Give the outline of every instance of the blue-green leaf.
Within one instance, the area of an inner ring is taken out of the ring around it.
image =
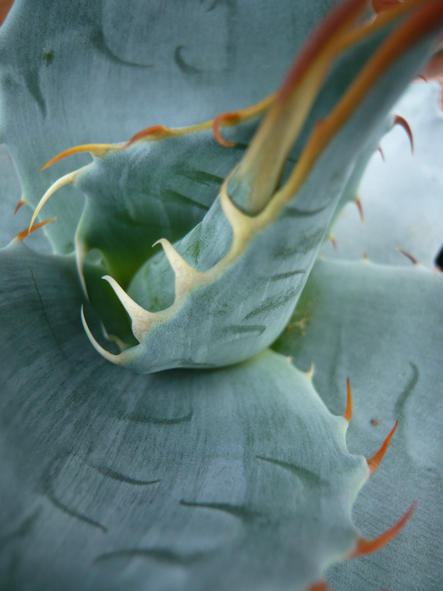
[[[269,351],[237,367],[209,372],[168,372],[153,376],[140,376],[106,363],[89,348],[77,314],[82,298],[76,279],[73,260],[35,254],[17,242],[0,253],[2,270],[0,319],[2,327],[1,470],[1,581],[4,588],[27,588],[32,579],[32,589],[162,589],[217,590],[244,589],[302,590],[322,576],[325,566],[351,552],[358,534],[350,519],[352,503],[369,472],[363,457],[349,454],[345,445],[346,420],[330,414],[314,390],[308,375],[294,369],[288,359]]]
[[[368,591],[382,587],[410,591],[421,589],[436,591],[440,588],[441,570],[439,551],[443,510],[440,492],[443,480],[440,458],[443,450],[440,421],[442,409],[440,385],[442,381],[441,348],[443,308],[443,275],[420,267],[409,268],[377,265],[369,262],[318,261],[294,316],[275,348],[283,354],[292,355],[294,364],[303,369],[315,364],[314,383],[324,401],[333,412],[340,412],[343,406],[343,393],[346,376],[350,376],[354,392],[354,412],[350,427],[350,441],[360,453],[370,455],[377,449],[397,419],[399,425],[382,465],[363,491],[356,508],[357,523],[372,535],[384,530],[401,507],[407,507],[413,499],[418,499],[418,508],[405,533],[401,534],[385,551],[343,566],[333,572],[332,580],[339,589]]]

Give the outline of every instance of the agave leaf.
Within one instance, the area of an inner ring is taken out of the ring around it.
[[[372,261],[397,265],[411,264],[398,250],[400,248],[409,253],[429,269],[434,267],[436,257],[442,245],[441,224],[443,213],[443,201],[441,197],[441,188],[443,181],[440,155],[443,132],[443,119],[439,104],[439,85],[422,81],[414,83],[394,108],[394,112],[400,114],[409,122],[414,138],[414,152],[412,156],[407,134],[400,127],[396,127],[381,141],[385,162],[377,152],[373,157],[359,187],[353,195],[360,197],[364,213],[364,224],[360,222],[355,204],[349,204],[343,211],[333,231],[337,248],[324,247],[324,255],[351,260],[359,259],[366,253]]]
[[[272,343],[286,325],[305,283],[337,207],[349,191],[348,182],[355,183],[353,175],[356,168],[360,171],[368,150],[378,138],[386,116],[408,79],[419,67],[432,44],[430,37],[419,42],[403,56],[391,63],[360,99],[324,148],[320,150],[302,181],[292,183],[302,165],[295,168],[295,173],[258,213],[249,215],[240,210],[230,197],[231,189],[242,197],[249,181],[255,187],[254,164],[251,172],[244,173],[257,142],[287,141],[286,128],[274,139],[274,127],[263,134],[270,122],[280,116],[282,99],[278,99],[261,126],[242,161],[222,186],[220,194],[200,224],[174,246],[166,240],[161,241],[164,251],[143,265],[130,283],[126,293],[113,277],[107,278],[129,315],[134,335],[140,344],[116,354],[107,352],[94,338],[87,328],[89,337],[98,351],[111,361],[147,373],[175,367],[208,367],[228,365],[248,358]],[[262,170],[260,165],[255,173],[261,178]],[[281,169],[278,162],[269,166]],[[251,187],[251,197],[256,197]]]
[[[354,411],[349,433],[352,445],[362,453],[368,454],[375,450],[398,418],[399,425],[381,469],[372,477],[357,503],[358,522],[364,530],[372,533],[382,530],[401,506],[407,506],[414,498],[418,500],[417,512],[409,526],[407,535],[402,535],[384,552],[358,561],[332,573],[331,579],[339,589],[368,591],[375,588],[423,589],[437,591],[441,583],[441,568],[438,541],[441,537],[443,508],[440,494],[443,478],[440,459],[443,449],[440,421],[442,407],[440,386],[443,376],[441,364],[442,275],[419,266],[409,268],[377,265],[369,262],[318,261],[291,323],[275,348],[282,353],[292,356],[296,367],[305,368],[315,364],[314,384],[330,409],[338,413],[343,407],[343,382],[349,374],[354,390]]]
[[[350,519],[351,506],[369,471],[364,458],[348,453],[345,442],[346,420],[330,414],[316,393],[307,374],[295,370],[286,358],[270,352],[234,368],[209,372],[169,372],[153,376],[140,376],[109,365],[89,348],[77,314],[82,297],[72,258],[38,255],[16,241],[0,254],[4,277],[1,287],[2,362],[1,369],[2,392],[1,579],[3,587],[25,588],[32,576],[33,589],[123,589],[156,588],[201,590],[208,589],[302,589],[321,577],[325,566],[353,550],[358,534]]]
[[[70,182],[86,196],[85,206],[75,239],[80,272],[88,253],[93,249],[99,249],[106,272],[125,288],[139,266],[153,254],[152,244],[163,237],[172,242],[180,238],[199,222],[216,197],[221,184],[241,158],[257,125],[257,117],[252,121],[236,125],[235,133],[230,135],[235,138],[235,145],[227,150],[214,140],[210,120],[198,126],[171,130],[161,126],[150,126],[151,133],[144,132],[133,136],[150,140],[134,144],[91,144],[75,147],[50,160],[55,163],[63,156],[72,155],[80,151],[91,151],[95,157],[89,165],[60,179],[46,192],[40,204],[45,204],[48,198],[66,182]],[[376,28],[375,33],[351,47],[333,68],[324,84],[305,125],[301,137],[296,143],[288,162],[289,167],[299,158],[304,145],[317,120],[327,115],[354,78],[361,64],[371,55],[383,32]],[[354,175],[359,177],[376,144],[365,149]],[[351,189],[350,196],[345,192],[341,201],[354,197]],[[252,112],[260,115],[264,112],[261,106]],[[246,117],[246,111],[241,111],[241,117]],[[268,92],[274,89],[269,85]]]
[[[219,186],[237,162],[244,150],[244,142],[234,150],[227,150],[215,141],[213,134],[211,130],[134,145],[123,152],[118,151],[96,160],[76,179],[75,186],[86,195],[86,204],[76,235],[76,243],[82,260],[93,249],[99,250],[104,260],[106,272],[114,277],[121,285],[126,286],[137,270],[154,253],[152,245],[163,236],[174,242],[181,238],[199,223],[216,197]],[[79,265],[81,269],[85,261],[80,260]]]
[[[83,300],[72,258],[42,257],[15,243],[1,253],[0,303],[3,361],[0,371],[3,390],[0,456],[2,463],[0,526],[2,584],[9,588],[136,589],[142,586],[188,589],[301,589],[321,576],[325,566],[346,555],[355,543],[357,533],[349,518],[353,500],[368,471],[362,458],[348,454],[344,442],[345,422],[326,411],[306,375],[290,367],[288,360],[269,352],[234,368],[204,372],[175,371],[153,376],[137,376],[104,363],[88,349],[78,321],[78,309]],[[348,280],[336,265],[311,306],[321,303],[319,317],[329,324],[316,325],[316,346],[327,370],[321,392],[340,415],[343,411],[343,382],[350,369],[331,361],[338,342],[329,337],[329,325],[334,329],[325,300],[334,301],[329,284]],[[419,567],[430,570],[422,576],[404,567],[411,557],[402,551],[403,562],[370,562],[378,571],[363,570],[364,581],[354,572],[347,589],[385,587],[389,570],[394,563],[406,588],[423,583],[433,591],[438,583],[436,556],[423,543]],[[364,271],[357,280],[351,272],[354,296],[375,309],[389,283]],[[365,533],[379,534],[415,496],[406,488],[400,504],[386,514],[377,502],[378,517],[373,515],[370,498],[364,496],[370,521],[362,521]],[[399,278],[393,293],[421,296],[417,285],[425,285],[425,316],[439,302],[433,279],[427,274],[411,282]],[[409,438],[413,456],[435,473],[435,455],[424,461],[419,452],[433,453],[425,438],[436,432],[434,421],[427,432]],[[113,52],[125,62],[135,60],[124,35],[113,38]],[[411,374],[402,400],[407,412],[412,393],[422,383]],[[342,297],[348,307],[330,306],[346,320],[357,304],[352,298]],[[89,292],[93,292],[100,266],[85,267]],[[354,313],[352,330],[366,332],[369,323],[366,316]],[[82,8],[79,19],[101,13],[101,3]],[[362,368],[365,390],[374,396],[376,376],[369,377]],[[123,8],[116,1],[109,12],[121,27]],[[61,250],[66,249],[76,223],[66,224]],[[386,481],[376,492],[383,500],[395,485]],[[393,307],[396,327],[411,320]],[[373,425],[365,430],[372,450],[379,446],[381,438],[370,437]],[[355,340],[361,365],[367,361],[362,352],[366,340]],[[436,486],[422,470],[423,486],[430,485],[433,503]],[[434,372],[437,363],[431,354],[422,365]],[[287,349],[297,355],[304,349],[292,339]],[[59,18],[58,6],[48,2],[43,7]],[[379,334],[367,339],[375,351],[380,345]],[[391,376],[392,389],[398,385],[403,370]],[[416,432],[415,416],[408,414],[409,430]],[[340,373],[343,378],[339,395],[333,379]],[[389,316],[382,306],[383,330],[389,325]],[[182,73],[197,80],[197,66]],[[211,9],[231,7],[235,4],[215,2]],[[368,416],[359,415],[356,425],[365,427]],[[352,173],[340,196],[340,202],[353,181]],[[146,67],[143,55],[131,68]],[[424,543],[438,540],[433,528]],[[178,57],[188,56],[187,46],[178,50]],[[374,487],[381,475],[380,469],[369,484]],[[411,340],[419,334],[417,327],[408,334]],[[96,302],[107,298],[97,289]],[[333,572],[338,589],[345,586]],[[369,450],[356,435],[361,451]],[[375,283],[377,299],[369,301]],[[428,344],[419,338],[424,356]],[[411,317],[422,319],[415,307]],[[296,474],[287,464],[297,463]],[[141,28],[136,18],[130,27]],[[43,30],[37,17],[35,30]],[[413,408],[422,417],[425,410]],[[410,470],[409,460],[401,466]]]
[[[308,4],[303,10],[289,0],[281,3],[276,11],[264,0],[237,3],[208,0],[184,4],[179,0],[169,2],[134,0],[129,11],[119,1],[93,2],[78,0],[66,7],[55,0],[16,0],[0,32],[1,94],[2,109],[0,127],[1,140],[6,143],[16,166],[27,202],[34,207],[48,186],[59,177],[87,161],[85,155],[74,156],[72,161],[40,173],[40,168],[57,153],[72,146],[93,141],[123,142],[145,126],[160,124],[177,127],[212,118],[224,111],[243,108],[261,99],[276,87],[306,35],[332,2],[328,0]],[[47,217],[58,217],[58,222],[44,229],[56,252],[71,252],[74,247],[74,235],[83,206],[82,200],[71,187],[65,187],[63,202],[56,200],[48,204]]]

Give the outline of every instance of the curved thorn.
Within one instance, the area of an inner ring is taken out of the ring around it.
[[[136,339],[140,342],[142,341],[144,333],[148,332],[150,327],[155,320],[160,320],[161,317],[161,313],[154,313],[145,309],[132,299],[119,284],[115,279],[108,275],[102,277],[102,279],[108,282],[122,305],[130,317],[132,331]]]
[[[91,344],[97,352],[101,355],[106,359],[111,362],[117,364],[121,363],[122,355],[116,355],[111,353],[105,349],[100,345],[93,335],[85,319],[84,310],[83,306],[81,306],[81,319],[83,327],[88,338]]]
[[[352,391],[349,377],[346,378],[347,392],[347,402],[345,412],[343,416],[345,420],[349,423],[351,419],[352,415],[353,400],[352,399]]]
[[[25,203],[26,205],[26,202],[22,197],[19,202],[17,204],[14,211],[14,214],[16,214]]]
[[[348,558],[355,558],[369,554],[378,551],[396,537],[401,530],[406,524],[416,509],[417,503],[415,500],[402,517],[390,528],[385,532],[376,538],[371,540],[368,540],[364,538],[359,538],[354,549]]]
[[[48,189],[42,197],[36,207],[32,216],[28,229],[31,230],[35,220],[42,208],[54,193],[61,188],[66,185],[73,184],[77,176],[90,165],[88,165],[78,169],[63,176],[56,180]]]
[[[214,136],[217,142],[222,146],[226,148],[235,147],[235,142],[229,141],[224,138],[220,130],[220,125],[234,125],[240,121],[240,117],[238,113],[232,112],[225,112],[217,116],[213,121],[212,128]]]
[[[411,254],[404,250],[404,249],[397,247],[396,250],[410,260],[414,265],[418,264],[418,260]]]
[[[427,83],[428,83],[428,80],[424,75],[419,73],[418,75],[417,73],[417,78],[418,78],[422,80]]]
[[[63,151],[51,159],[39,169],[42,171],[50,167],[54,164],[68,156],[79,153],[89,153],[94,156],[99,157],[104,157],[109,150],[117,149],[117,146],[113,144],[84,144],[75,146]]]
[[[367,459],[367,463],[370,471],[370,477],[374,473],[380,464],[389,446],[391,440],[397,428],[398,424],[398,420],[396,420],[394,426],[391,430],[380,448],[371,458]]]
[[[193,286],[196,286],[199,281],[201,274],[184,259],[167,239],[163,238],[155,242],[153,246],[160,244],[169,263],[175,275],[175,302],[191,290]]]
[[[52,217],[42,221],[32,226],[27,228],[16,235],[16,239],[23,241],[32,233],[36,230],[46,225],[55,221],[56,221],[56,217]]]
[[[399,125],[404,129],[408,136],[410,143],[411,150],[411,154],[414,155],[414,139],[412,131],[410,126],[408,122],[405,118],[400,115],[396,114],[394,118],[393,126],[398,125]]]
[[[124,144],[123,149],[126,149],[134,143],[141,140],[156,140],[171,136],[177,134],[171,128],[161,125],[154,125],[146,128],[140,131],[135,134]]]
[[[357,207],[359,214],[362,225],[364,222],[364,212],[361,200],[358,196],[356,197],[355,197],[354,201]]]
[[[384,162],[386,162],[386,160],[384,152],[381,146],[378,146],[377,150],[380,154],[383,161]]]
[[[329,241],[332,245],[335,250],[337,247],[337,243],[335,237],[331,236],[329,237]]]
[[[172,268],[176,274],[189,273],[197,273],[198,271],[193,267],[182,257],[171,243],[170,241],[165,238],[162,238],[153,243],[152,247],[154,247],[160,244]]]
[[[76,266],[78,274],[83,291],[86,298],[89,299],[88,293],[85,276],[83,270],[85,261],[88,253],[87,249],[79,239],[78,234],[76,231],[75,240],[75,256]]]

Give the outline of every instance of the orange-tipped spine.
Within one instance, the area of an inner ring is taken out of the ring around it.
[[[416,257],[415,257],[410,253],[403,249],[398,247],[396,250],[401,254],[407,258],[415,265],[419,264],[418,263],[418,261]]]
[[[349,377],[346,378],[347,392],[347,400],[345,412],[343,416],[345,420],[349,423],[351,419],[352,415],[353,404],[352,391]]]
[[[371,458],[367,459],[367,463],[370,471],[370,476],[374,473],[380,464],[389,446],[391,440],[397,428],[398,424],[398,420],[397,420],[382,445],[379,449]]]
[[[415,500],[402,517],[390,528],[385,532],[376,538],[371,540],[368,540],[364,538],[359,538],[355,548],[347,558],[355,558],[376,552],[393,540],[403,528],[409,520],[416,509],[417,503]]]
[[[16,235],[16,239],[20,241],[24,241],[29,235],[38,229],[46,225],[55,221],[56,221],[56,217],[52,217],[42,221],[34,225],[31,228],[27,228]]]
[[[404,129],[409,139],[411,149],[411,153],[413,156],[414,152],[414,140],[413,133],[409,124],[407,120],[402,116],[397,114],[394,118],[394,121],[393,126],[398,125]]]
[[[357,207],[360,219],[362,224],[363,224],[365,219],[364,214],[364,212],[361,200],[358,196],[356,197],[355,197],[354,201]]]
[[[19,211],[22,206],[25,205],[26,201],[22,198],[17,204],[15,208],[14,213],[15,214]]]

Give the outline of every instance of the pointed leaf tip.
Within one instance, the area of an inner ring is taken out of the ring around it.
[[[364,538],[359,538],[354,549],[348,558],[355,558],[376,552],[393,540],[408,522],[415,510],[417,505],[417,501],[414,501],[402,517],[390,528],[385,532],[376,538],[371,540],[368,540]]]
[[[380,464],[389,446],[391,440],[397,428],[398,424],[398,419],[391,430],[380,448],[372,457],[367,460],[367,462],[370,472],[370,476],[374,473]]]
[[[343,416],[345,420],[349,423],[351,419],[352,415],[353,400],[352,399],[352,391],[349,377],[346,378],[347,390],[347,402],[345,412]]]

